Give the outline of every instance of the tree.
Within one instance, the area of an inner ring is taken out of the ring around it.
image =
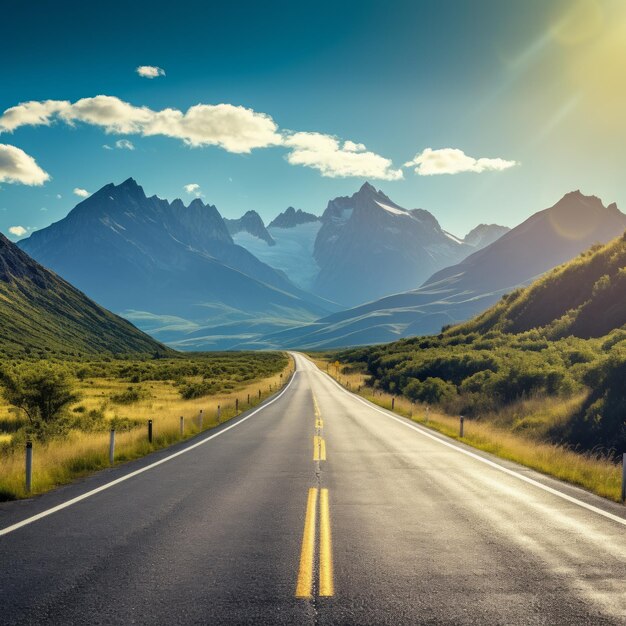
[[[42,362],[34,364],[28,364],[0,370],[0,381],[2,385],[2,395],[7,402],[24,412],[32,429],[42,438],[58,429],[59,423],[64,416],[66,408],[78,399],[79,395],[74,391],[72,379],[67,371],[59,366],[51,363]]]

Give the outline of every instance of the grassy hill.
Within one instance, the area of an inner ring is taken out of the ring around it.
[[[626,324],[626,234],[603,246],[597,245],[570,261],[556,268],[526,288],[517,290],[503,297],[498,304],[473,320],[451,330],[451,334],[464,334],[468,332],[486,332],[490,330],[497,330],[508,333],[519,333],[535,328],[545,328],[547,337],[554,339],[571,335],[584,338],[600,337]]]
[[[167,348],[140,331],[128,322],[101,307],[68,283],[37,263],[0,233],[0,356],[8,357],[37,356],[74,356],[107,352],[117,354],[168,352]]]

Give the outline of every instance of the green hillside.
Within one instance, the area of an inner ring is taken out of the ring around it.
[[[626,234],[603,246],[597,245],[572,260],[556,268],[526,288],[519,289],[501,299],[499,303],[475,319],[450,330],[450,334],[465,334],[469,332],[485,332],[489,330],[497,330],[508,333],[519,333],[535,328],[545,327],[546,336],[554,339],[571,335],[584,338],[600,337],[626,324]]]
[[[168,352],[167,348],[140,331],[128,322],[101,307],[71,285],[37,263],[0,233],[0,356],[9,357],[28,356],[76,356],[84,354],[109,353],[118,354]]]

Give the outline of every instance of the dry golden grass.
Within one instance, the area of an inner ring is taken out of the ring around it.
[[[221,407],[221,423],[235,416],[235,402],[239,399],[239,413],[257,405],[287,382],[293,370],[292,359],[282,373],[247,384],[231,392],[185,401],[171,382],[153,382],[141,383],[141,387],[149,392],[151,397],[128,405],[119,405],[111,402],[110,397],[128,388],[128,383],[109,379],[87,379],[80,384],[81,399],[76,406],[84,406],[86,411],[103,408],[106,418],[127,417],[145,424],[129,431],[116,433],[115,464],[131,460],[195,435],[201,431],[217,427],[217,407]],[[33,443],[33,494],[41,493],[86,474],[109,466],[109,431],[83,432],[75,430],[63,439],[54,439],[47,443]],[[0,500],[26,497],[24,481],[24,450],[18,449],[0,459]],[[0,418],[6,425],[19,418],[9,407],[0,404]],[[153,419],[153,443],[149,445],[147,437],[147,419]],[[184,417],[184,437],[180,435],[180,416]],[[198,417],[203,410],[203,424],[201,430]]]
[[[528,436],[500,427],[489,421],[465,419],[463,442],[474,447],[584,488],[598,495],[619,502],[621,498],[621,467],[608,460],[577,452],[566,447],[539,441],[533,436]],[[406,398],[375,390],[365,385],[365,376],[360,373],[343,373],[343,366],[336,368],[326,360],[313,358],[314,362],[324,371],[328,371],[340,384],[370,401],[390,411],[393,399],[395,412],[414,421],[454,439],[461,440],[459,417],[447,415],[419,403],[412,403]],[[581,397],[577,396],[565,402],[557,399],[545,400],[542,408],[540,400],[534,399],[516,407],[517,424],[524,420],[523,410],[528,410],[527,419],[539,419],[542,415],[547,421],[563,419],[571,409],[581,402]]]

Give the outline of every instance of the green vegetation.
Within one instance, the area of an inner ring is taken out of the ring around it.
[[[116,461],[120,462],[138,457],[180,440],[180,416],[185,417],[185,438],[217,424],[217,408],[219,404],[221,422],[234,416],[237,399],[242,410],[255,405],[286,381],[292,365],[286,353],[263,353],[242,352],[194,354],[160,359],[113,359],[108,357],[78,361],[11,361],[3,363],[0,381],[3,400],[0,404],[0,500],[25,496],[23,446],[27,438],[34,439],[34,492],[39,493],[71,480],[80,475],[108,466],[108,438],[111,427],[116,429]],[[145,428],[148,418],[154,421],[154,442],[148,445]],[[187,394],[189,388],[201,388],[203,393]],[[201,424],[197,417],[202,409],[204,417]]]
[[[63,420],[68,406],[78,400],[79,396],[74,391],[71,379],[67,370],[56,364],[40,362],[29,364],[20,364],[0,371],[0,382],[2,386],[2,394],[6,402],[16,408],[25,415],[28,421],[25,431],[29,436],[44,440],[53,435],[58,435],[68,428],[69,424]]]
[[[475,334],[445,333],[439,336],[409,339],[382,346],[345,351],[337,357],[368,376],[365,384],[395,395],[402,395],[411,400],[439,406],[445,413],[492,422],[535,439],[569,446],[610,456],[626,449],[626,389],[622,383],[626,374],[626,332],[618,330],[604,338],[587,340],[571,337],[555,340],[547,339],[544,331],[534,330],[514,335],[491,331],[483,335]],[[555,409],[568,406],[567,414]]]

